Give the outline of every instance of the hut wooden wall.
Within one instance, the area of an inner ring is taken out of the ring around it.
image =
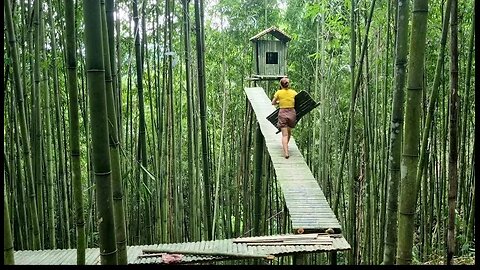
[[[257,75],[286,75],[286,44],[280,41],[274,40],[258,40],[256,44],[254,43],[254,52],[253,70],[257,72]],[[266,52],[278,52],[278,64],[266,64]],[[258,60],[258,65],[256,64]]]

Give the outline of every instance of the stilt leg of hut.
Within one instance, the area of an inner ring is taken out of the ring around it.
[[[293,265],[304,265],[305,263],[305,254],[301,253],[297,253],[299,254],[294,254],[293,257]]]
[[[337,251],[334,251],[330,252],[330,261],[331,265],[337,265]]]

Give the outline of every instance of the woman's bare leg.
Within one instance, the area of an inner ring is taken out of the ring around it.
[[[289,134],[289,128],[287,127],[283,127],[282,129],[281,127],[282,137],[282,145],[285,158],[288,158],[289,156],[288,148]]]

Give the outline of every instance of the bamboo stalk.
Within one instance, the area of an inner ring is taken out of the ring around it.
[[[27,118],[24,101],[23,85],[21,81],[20,68],[18,62],[18,51],[11,9],[10,1],[4,1],[4,7],[5,23],[7,30],[7,37],[9,45],[9,55],[13,66],[14,82],[14,86],[18,114],[19,127],[22,144],[23,155],[25,164],[24,164],[26,171],[25,178],[27,182],[27,189],[29,219],[31,220],[32,240],[33,248],[37,250],[40,246],[40,229],[39,225],[35,192],[31,152],[30,147],[29,135],[27,129]]]

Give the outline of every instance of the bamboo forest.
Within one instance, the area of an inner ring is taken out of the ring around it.
[[[4,265],[114,265],[137,264],[216,265],[475,265],[475,0],[23,0],[4,0],[4,83],[2,100],[4,128]],[[293,127],[280,127],[286,107],[276,101],[281,90],[295,90]]]

